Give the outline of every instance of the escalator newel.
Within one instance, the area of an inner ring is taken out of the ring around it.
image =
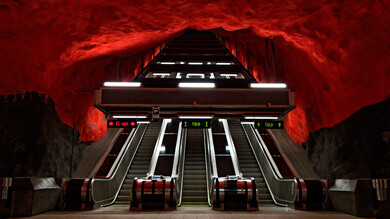
[[[257,187],[254,178],[248,179],[244,179],[240,177],[234,176],[228,176],[225,178],[216,178],[214,181],[213,206],[213,209],[220,210],[228,210],[232,209],[247,210],[258,210],[258,202]]]
[[[132,187],[131,201],[130,206],[130,210],[148,210],[146,209],[155,210],[172,210],[176,209],[177,204],[175,190],[175,179],[170,177],[164,176],[151,176],[141,179],[135,178]]]
[[[294,203],[294,205],[295,209],[300,210],[325,210],[326,203],[327,199],[327,192],[326,183],[322,180],[308,180],[298,179],[297,182],[297,190],[296,199]]]

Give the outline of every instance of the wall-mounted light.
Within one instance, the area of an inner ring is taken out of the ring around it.
[[[285,88],[288,86],[284,83],[251,83],[250,86],[252,88]]]
[[[178,87],[183,88],[215,88],[215,83],[187,83],[183,82],[178,84]]]
[[[254,122],[247,122],[243,121],[242,123],[241,121],[241,124],[246,125],[252,125],[253,124],[254,126]]]
[[[160,62],[160,64],[165,65],[173,65],[177,63],[173,62]]]
[[[249,119],[260,120],[274,120],[278,119],[278,117],[266,116],[246,116],[245,119]]]
[[[201,62],[189,62],[188,65],[203,65],[203,63]]]
[[[106,87],[141,87],[141,82],[104,82],[103,86],[104,85]]]
[[[126,115],[115,115],[111,117],[114,117],[112,118],[119,119],[138,119],[147,118],[147,116],[143,116],[139,115],[140,116]]]
[[[149,121],[137,121],[138,124],[149,124],[151,122]]]
[[[214,117],[210,116],[193,116],[189,115],[187,116],[179,116],[179,119],[211,119]]]

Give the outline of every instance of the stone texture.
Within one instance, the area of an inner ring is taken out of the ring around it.
[[[1,1],[0,9],[0,93],[15,93],[33,89],[45,92],[54,99],[61,120],[73,128],[73,116],[75,111],[79,112],[80,122],[77,126],[81,139],[87,141],[96,140],[104,136],[107,131],[103,114],[93,107],[93,92],[78,93],[80,89],[90,91],[100,86],[103,82],[114,78],[117,57],[126,57],[124,64],[124,80],[131,80],[140,70],[141,52],[147,53],[150,61],[151,49],[159,43],[176,35],[186,28],[224,30],[220,34],[226,36],[230,33],[239,40],[239,44],[241,60],[245,60],[244,54],[246,42],[251,44],[251,72],[259,81],[264,81],[264,38],[270,38],[275,45],[276,69],[279,81],[288,83],[290,87],[296,90],[297,98],[297,107],[286,119],[286,129],[296,142],[302,142],[306,140],[308,133],[324,127],[332,127],[348,117],[362,107],[382,101],[390,92],[388,85],[390,81],[390,30],[390,2],[382,0],[332,1],[318,0],[235,1],[231,0],[205,1],[162,1],[158,0],[144,1],[79,1],[75,0],[63,1],[33,1],[21,0],[17,1]]]
[[[321,178],[327,179],[360,178],[390,178],[390,140],[389,136],[390,130],[390,98],[385,101],[369,106],[363,108],[344,121],[331,128],[326,128],[310,133],[307,142],[302,145],[307,149],[309,158],[315,170]]]
[[[73,137],[73,129],[62,123],[55,109],[55,105],[49,97],[46,102],[24,102],[4,103],[0,104],[0,176],[5,177],[26,177],[30,176],[53,177],[69,177],[70,160]],[[76,168],[80,160],[86,144],[77,140],[78,133],[75,133],[76,141],[73,154],[73,172]],[[36,97],[38,94],[33,92]]]

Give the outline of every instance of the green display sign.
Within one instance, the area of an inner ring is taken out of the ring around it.
[[[210,128],[211,126],[212,121],[210,120],[183,120],[182,123],[183,121],[182,125],[183,123],[183,128]]]
[[[256,128],[271,129],[284,129],[284,121],[278,120],[256,120],[255,122],[255,126]]]

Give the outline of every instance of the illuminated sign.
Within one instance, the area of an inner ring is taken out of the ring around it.
[[[183,128],[210,128],[211,126],[211,120],[183,120],[182,123],[183,121],[182,125],[183,123]]]
[[[127,128],[136,127],[137,125],[137,121],[135,120],[107,120],[107,127],[110,128]]]
[[[278,120],[256,120],[255,122],[255,126],[256,128],[269,129],[284,129],[284,121]]]

